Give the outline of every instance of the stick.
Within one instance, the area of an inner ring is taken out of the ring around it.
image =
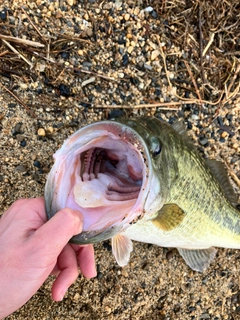
[[[36,27],[27,13],[22,6],[21,9],[27,17],[29,21],[32,26],[36,31],[38,34],[42,39],[42,40],[46,42],[45,38],[43,37],[41,33],[37,27],[37,25]]]
[[[200,101],[202,101],[202,100],[198,87],[194,78],[191,70],[187,61],[184,60],[185,65],[190,76],[195,88],[197,94]]]
[[[93,107],[97,108],[101,108],[118,109],[136,109],[149,108],[153,108],[157,107],[161,109],[162,110],[166,110],[170,111],[171,110],[177,111],[180,109],[176,107],[172,107],[170,106],[177,105],[181,105],[185,103],[181,102],[173,102],[171,103],[165,103],[147,104],[143,104],[131,106],[132,105],[97,105]]]
[[[17,101],[35,118],[37,118],[37,117],[34,112],[27,107],[16,95],[3,85],[0,82],[0,86],[5,90]]]
[[[200,65],[202,80],[203,84],[206,83],[205,78],[203,66],[203,46],[202,41],[203,41],[202,37],[202,33],[201,16],[201,6],[199,3],[199,41],[200,57]]]
[[[31,68],[33,67],[32,63],[29,61],[21,54],[9,43],[5,40],[2,39],[2,42],[6,44],[11,50],[24,60],[30,67]]]
[[[24,44],[28,46],[39,47],[44,47],[44,44],[37,42],[25,39],[18,38],[16,37],[8,36],[0,34],[0,39],[5,40],[11,42],[19,43],[20,44]]]
[[[215,35],[215,33],[211,33],[209,42],[208,43],[203,51],[202,56],[206,56],[205,55],[212,43],[214,39]]]
[[[166,58],[162,49],[162,48],[159,37],[157,34],[156,36],[158,43],[161,54],[163,60],[164,66],[165,71],[169,86],[172,87],[172,84],[169,77],[168,72],[166,61]]]

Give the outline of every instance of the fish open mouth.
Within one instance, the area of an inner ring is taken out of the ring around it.
[[[145,148],[141,139],[134,131],[125,126],[108,121],[88,126],[78,131],[65,142],[63,146],[55,155],[56,160],[48,178],[56,180],[50,187],[54,186],[55,191],[52,196],[51,208],[47,208],[47,212],[50,211],[50,216],[60,209],[66,207],[79,210],[84,216],[83,232],[72,238],[72,242],[80,244],[97,242],[111,237],[119,231],[124,224],[133,223],[141,215],[143,210],[142,193],[146,193],[147,173],[147,160],[145,154]],[[49,191],[47,182],[45,195]]]
[[[135,199],[138,197],[142,182],[142,169],[140,164],[136,160],[136,167],[134,168],[130,165],[125,157],[121,157],[121,153],[117,153],[117,149],[114,153],[111,150],[98,148],[91,148],[81,154],[81,169],[80,176],[82,181],[82,185],[93,184],[95,179],[97,180],[106,179],[100,184],[105,185],[105,191],[101,193],[102,197],[99,204],[104,203],[104,198],[108,201],[123,201]],[[95,201],[96,197],[93,196],[86,200],[90,206],[95,206]],[[84,194],[82,198],[85,198]]]

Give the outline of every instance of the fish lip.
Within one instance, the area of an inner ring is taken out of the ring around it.
[[[103,229],[92,231],[86,231],[72,237],[69,242],[74,244],[81,245],[88,244],[92,244],[100,242],[107,240],[111,238],[117,234],[121,228],[121,226],[113,226],[107,229]]]

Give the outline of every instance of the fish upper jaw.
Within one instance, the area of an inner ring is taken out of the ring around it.
[[[98,242],[112,237],[122,228],[130,223],[135,223],[138,219],[143,217],[146,206],[152,198],[152,194],[149,183],[151,175],[151,160],[145,142],[135,131],[127,126],[110,121],[99,122],[81,129],[71,136],[54,155],[55,163],[48,177],[45,189],[46,209],[49,219],[59,210],[66,207],[78,210],[84,215],[83,233],[72,238],[72,242],[80,244]]]

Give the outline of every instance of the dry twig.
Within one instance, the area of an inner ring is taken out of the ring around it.
[[[40,37],[43,41],[47,41],[46,40],[42,35],[38,28],[37,27],[32,21],[28,14],[27,13],[22,6],[21,9],[27,17],[29,21],[32,26],[36,31]]]
[[[1,87],[6,91],[17,101],[35,118],[37,118],[37,117],[34,112],[27,107],[26,104],[25,104],[11,91],[3,85],[0,82],[0,87]]]
[[[26,58],[18,51],[8,42],[7,41],[2,39],[3,43],[6,45],[15,53],[30,66],[31,69],[33,66],[31,62]]]
[[[172,87],[172,84],[169,77],[167,66],[166,62],[166,58],[163,51],[160,41],[159,37],[157,34],[156,37],[158,42],[159,50],[160,50],[164,65],[164,67],[165,71],[169,86]]]
[[[44,47],[44,44],[37,42],[25,39],[9,36],[4,35],[0,34],[0,39],[5,40],[11,42],[13,42],[18,44],[22,44],[28,46],[36,47],[40,48]]]
[[[190,77],[192,81],[196,91],[196,93],[199,99],[199,101],[203,101],[202,100],[199,89],[198,88],[197,84],[191,70],[187,61],[184,61],[186,67]]]

